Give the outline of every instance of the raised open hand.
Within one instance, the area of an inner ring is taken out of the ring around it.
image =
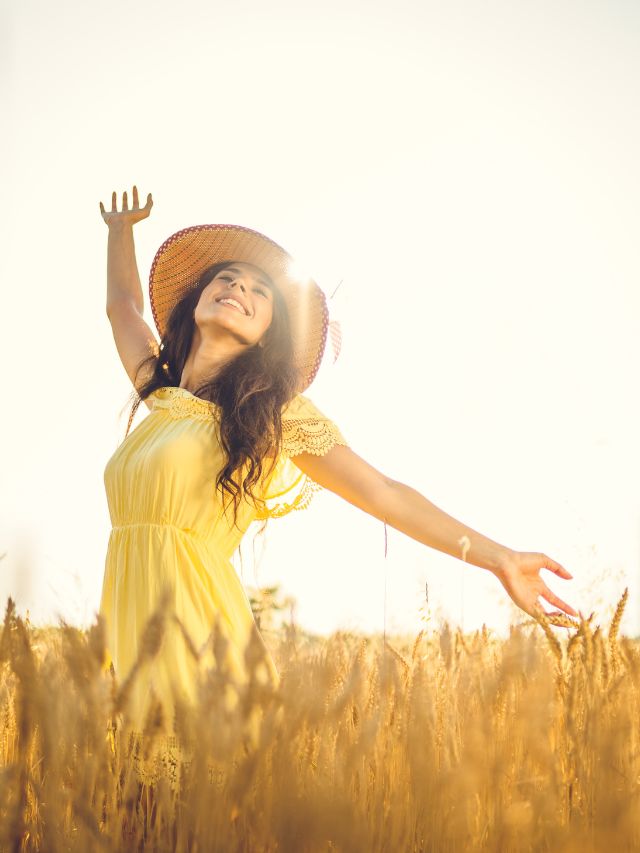
[[[100,209],[103,219],[109,227],[115,224],[133,224],[149,216],[153,202],[151,193],[148,194],[146,205],[140,209],[137,186],[133,185],[133,205],[131,209],[128,208],[127,191],[123,192],[122,203],[122,211],[117,211],[117,193],[114,191],[112,195],[112,206],[111,211],[106,211],[102,201],[100,201]]]
[[[540,576],[541,569],[546,569],[565,579],[571,579],[572,575],[561,565],[544,554],[533,552],[519,552],[515,551],[501,567],[499,571],[495,572],[511,598],[520,608],[530,615],[539,614],[545,612],[538,600],[539,595],[552,605],[561,609],[545,613],[548,616],[557,616],[563,612],[572,616],[579,616],[574,608],[555,595]]]

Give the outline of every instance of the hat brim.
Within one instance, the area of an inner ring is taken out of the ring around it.
[[[328,312],[325,295],[315,281],[297,276],[292,257],[281,247],[265,235],[243,226],[222,224],[191,226],[170,236],[159,248],[152,263],[149,279],[149,290],[152,313],[160,336],[164,335],[170,313],[186,292],[195,285],[204,271],[214,264],[225,261],[235,261],[249,263],[262,269],[281,293],[287,306],[291,329],[295,363],[300,375],[299,391],[304,390],[312,381],[320,366],[326,343],[328,324]]]

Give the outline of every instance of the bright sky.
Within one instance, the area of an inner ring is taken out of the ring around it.
[[[329,294],[343,281],[331,305],[343,326],[343,352],[335,366],[327,365],[307,393],[340,427],[356,452],[382,471],[413,486],[448,513],[512,549],[544,551],[575,574],[572,582],[542,572],[550,587],[572,605],[607,621],[626,584],[631,588],[623,630],[640,631],[639,359],[640,111],[640,7],[628,0],[488,0],[300,3],[287,0],[108,2],[17,0],[0,5],[0,93],[3,121],[0,345],[4,370],[0,512],[0,602],[11,594],[36,623],[58,617],[86,625],[98,609],[110,522],[102,478],[105,464],[125,434],[130,383],[119,361],[105,312],[107,231],[98,206],[134,184],[156,201],[151,216],[134,231],[150,326],[147,283],[151,259],[164,238],[187,225],[218,222],[242,224],[264,232],[304,263]],[[311,629],[418,630],[427,582],[432,618],[504,632],[517,611],[496,577],[390,530],[386,561],[382,524],[326,492],[307,511],[271,523],[262,560],[254,567],[248,540],[242,575],[248,586],[278,584],[298,601],[296,619]]]

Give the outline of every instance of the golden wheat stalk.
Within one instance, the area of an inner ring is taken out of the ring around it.
[[[556,627],[579,628],[579,622],[564,614],[552,614],[547,616],[548,623]]]
[[[628,597],[628,587],[626,587],[617,605],[610,627],[608,636],[610,645],[615,644],[621,621]]]
[[[557,659],[560,664],[563,658],[562,646],[559,641],[553,633],[550,626],[550,618],[542,611],[538,611],[533,614],[533,617],[543,629],[553,653]]]

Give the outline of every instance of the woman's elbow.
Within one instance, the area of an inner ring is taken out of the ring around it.
[[[368,497],[369,507],[367,511],[373,516],[386,523],[392,518],[398,501],[398,488],[401,484],[399,482],[387,477],[383,477],[371,491]]]

